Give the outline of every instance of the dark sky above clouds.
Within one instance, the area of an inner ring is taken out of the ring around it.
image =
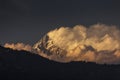
[[[3,44],[7,42],[14,42],[12,43],[20,42],[32,44],[36,43],[44,34],[53,29],[57,28],[61,26],[67,26],[71,27],[76,25],[78,24],[82,24],[87,26],[98,23],[102,23],[110,25],[115,25],[120,26],[120,5],[119,1],[111,0],[0,0],[0,44]]]

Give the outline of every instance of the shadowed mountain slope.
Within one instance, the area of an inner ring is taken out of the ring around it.
[[[40,56],[36,54],[25,51],[20,51],[14,50],[0,46],[0,79],[2,80],[6,79],[11,80],[30,80],[43,79],[41,80],[47,79],[52,80],[50,79],[57,80],[61,79],[64,80],[73,80],[77,79],[86,80],[103,80],[110,79],[119,80],[120,78],[120,65],[103,65],[94,63],[86,62],[76,62],[64,63],[60,63],[52,61],[51,61]]]

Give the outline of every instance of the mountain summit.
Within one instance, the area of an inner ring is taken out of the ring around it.
[[[36,50],[40,53],[38,54],[43,56],[46,55],[44,56],[50,59],[54,59],[55,61],[62,62],[68,62],[64,60],[67,58],[65,57],[67,56],[65,56],[67,52],[65,51],[67,50],[62,49],[56,45],[55,45],[53,40],[48,37],[50,36],[46,35],[44,37],[33,46],[33,50],[34,48]]]

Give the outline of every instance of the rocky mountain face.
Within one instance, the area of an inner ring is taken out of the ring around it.
[[[65,56],[67,52],[65,52],[67,51],[60,48],[61,47],[56,46],[52,40],[53,39],[48,38],[50,37],[46,35],[44,37],[33,46],[33,49],[37,50],[39,53],[39,55],[44,55],[48,58],[50,59],[54,59],[56,61],[63,62],[66,57],[67,56]],[[67,62],[66,60],[65,62]]]

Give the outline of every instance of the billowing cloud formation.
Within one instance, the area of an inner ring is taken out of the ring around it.
[[[88,27],[86,27],[82,25],[78,25],[73,27],[74,28],[66,27],[62,27],[58,29],[53,30],[49,32],[37,43],[32,47],[32,46],[21,43],[12,44],[6,43],[4,46],[4,47],[9,48],[11,48],[15,50],[24,50],[39,54],[39,55],[47,58],[53,60],[60,62],[64,62],[79,61],[94,62],[102,64],[106,63],[109,64],[119,64],[120,62],[120,29],[115,26],[110,26],[103,24],[96,24]]]
[[[9,48],[16,50],[21,50],[30,51],[31,52],[32,51],[32,47],[28,44],[27,45],[22,43],[18,43],[14,44],[14,43],[9,44],[11,43],[6,43],[4,46],[4,47]]]
[[[40,51],[41,51],[40,55],[44,55],[43,54],[47,56],[47,58],[57,61],[63,62],[78,61],[83,61],[100,63],[115,64],[120,63],[120,30],[115,26],[110,26],[103,24],[96,24],[88,27],[82,26],[84,25],[79,25],[75,26],[72,28],[66,27],[62,27],[58,29],[53,30],[47,33],[46,36],[48,37],[45,37],[39,41],[39,42],[34,45],[34,48]]]

